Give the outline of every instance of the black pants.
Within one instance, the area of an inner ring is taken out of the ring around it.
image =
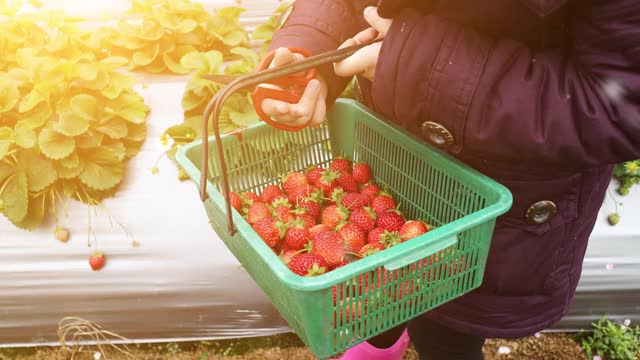
[[[419,355],[421,360],[484,360],[482,350],[485,340],[484,338],[459,332],[429,320],[421,317],[408,323],[409,335],[414,346]],[[408,325],[402,325],[368,340],[371,345],[380,348],[388,348],[394,344]]]

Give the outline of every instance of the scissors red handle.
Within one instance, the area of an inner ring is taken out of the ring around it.
[[[273,79],[266,82],[268,84],[277,86],[285,90],[275,89],[257,85],[251,95],[255,110],[261,119],[276,128],[288,131],[299,131],[306,127],[311,119],[305,124],[298,126],[291,126],[279,123],[263,112],[262,107],[263,100],[269,98],[295,104],[299,102],[303,92],[308,83],[317,76],[317,72],[316,68],[311,68],[302,76],[290,75]],[[262,60],[257,67],[257,71],[259,71],[267,69],[275,56],[275,50],[271,50]],[[310,57],[311,53],[303,49],[295,48],[288,48],[293,53],[301,54],[306,57]]]

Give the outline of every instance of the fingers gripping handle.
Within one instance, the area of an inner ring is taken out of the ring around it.
[[[209,144],[208,137],[210,120],[214,133],[220,169],[220,177],[222,181],[222,192],[225,198],[229,233],[232,236],[237,232],[233,222],[232,208],[229,194],[230,190],[219,126],[219,115],[226,100],[238,90],[257,85],[303,71],[310,70],[324,64],[339,61],[351,55],[361,48],[382,40],[377,40],[346,48],[331,51],[306,58],[289,64],[255,72],[238,78],[217,92],[207,105],[203,114],[202,135],[202,147],[200,189],[200,197],[203,202],[208,199],[207,188],[208,178]]]

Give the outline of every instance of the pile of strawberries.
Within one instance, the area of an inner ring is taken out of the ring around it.
[[[303,276],[315,276],[320,275],[428,232],[432,227],[425,222],[405,219],[396,201],[387,191],[381,190],[372,179],[372,171],[366,163],[352,163],[347,158],[338,157],[331,162],[328,168],[310,167],[304,172],[292,172],[282,177],[280,185],[267,185],[260,195],[252,192],[230,193],[232,205],[245,219],[268,246],[274,250],[293,273]]]

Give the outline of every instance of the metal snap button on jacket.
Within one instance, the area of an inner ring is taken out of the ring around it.
[[[533,225],[537,225],[545,223],[551,219],[555,215],[557,211],[556,205],[552,201],[544,200],[545,201],[540,201],[530,206],[526,213],[526,222]]]
[[[446,128],[441,125],[437,123],[427,121],[422,124],[422,135],[429,141],[433,144],[441,148],[447,147],[453,144],[453,136]]]

